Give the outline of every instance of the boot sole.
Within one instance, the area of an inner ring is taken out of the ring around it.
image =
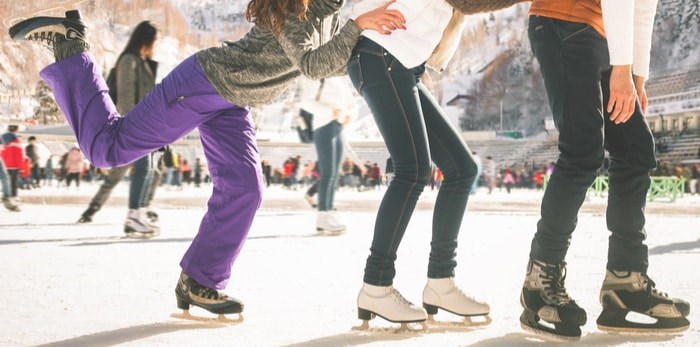
[[[49,17],[33,17],[35,18],[30,18],[13,25],[9,30],[10,37],[14,40],[25,40],[27,35],[41,28],[45,28],[44,31],[53,31],[65,34],[67,28],[62,24],[66,20],[65,18]]]
[[[428,304],[424,302],[423,305],[424,308],[429,315],[433,315],[437,314],[439,309],[459,316],[466,317],[474,317],[485,316],[490,314],[490,312],[478,313],[466,314],[460,313],[435,305]]]
[[[382,318],[387,321],[394,323],[416,323],[425,322],[427,318],[422,319],[410,320],[393,320],[386,317],[382,315],[372,311],[358,307],[358,318],[362,320],[368,321],[378,316]]]

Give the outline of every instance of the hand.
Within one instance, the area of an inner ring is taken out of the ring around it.
[[[405,29],[405,19],[402,13],[396,10],[389,10],[388,7],[396,0],[392,0],[386,4],[374,10],[365,13],[357,17],[354,21],[360,29],[371,29],[383,34],[389,34],[394,30],[400,28]]]
[[[646,78],[642,76],[633,75],[633,79],[635,88],[637,92],[637,96],[641,105],[642,111],[645,115],[647,113],[648,99],[645,89],[645,84]]]
[[[610,120],[617,124],[624,123],[630,118],[634,111],[637,97],[635,87],[632,80],[631,65],[617,65],[612,68],[610,80],[610,95],[609,102],[607,106],[607,112],[610,113]]]

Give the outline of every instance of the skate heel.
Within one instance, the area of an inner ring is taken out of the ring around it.
[[[428,315],[436,315],[438,312],[438,306],[423,303],[423,306],[426,311]]]
[[[366,321],[368,321],[375,318],[376,316],[376,314],[368,310],[363,309],[358,307],[358,319]]]
[[[182,299],[178,297],[177,298],[177,307],[180,309],[185,310],[189,310],[190,306],[190,304]]]

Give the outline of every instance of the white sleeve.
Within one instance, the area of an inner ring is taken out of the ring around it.
[[[633,74],[639,76],[648,77],[650,69],[650,58],[652,37],[654,22],[658,0],[636,0],[634,16],[634,23],[635,27],[634,38],[633,65]]]
[[[634,30],[635,0],[602,0],[601,3],[603,20],[606,34],[611,65],[631,65],[633,61]]]

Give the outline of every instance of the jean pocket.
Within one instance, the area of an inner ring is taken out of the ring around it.
[[[352,56],[348,62],[347,67],[348,74],[355,90],[361,95],[364,82],[364,78],[360,62],[361,54],[356,51],[354,51]]]
[[[557,21],[557,26],[560,37],[562,41],[566,41],[571,39],[587,31],[591,28],[588,24],[564,21]]]

